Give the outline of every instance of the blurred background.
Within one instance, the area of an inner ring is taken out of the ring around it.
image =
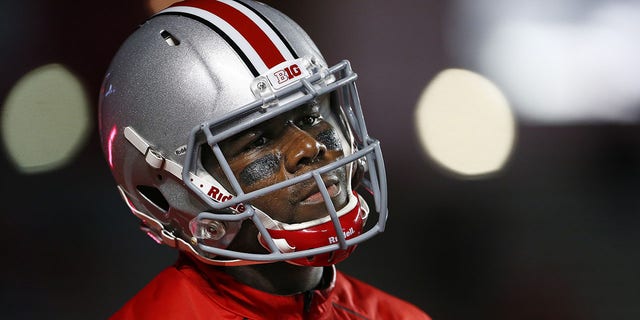
[[[437,319],[640,319],[640,235],[637,231],[640,221],[640,58],[640,0],[449,0],[384,0],[316,1],[274,0],[266,2],[292,17],[310,34],[331,65],[347,57],[360,76],[358,83],[370,134],[381,140],[388,172],[390,219],[385,233],[360,246],[355,255],[338,268],[415,304]],[[120,44],[145,18],[169,3],[152,0],[93,2],[31,0],[0,2],[0,123],[2,146],[0,154],[0,220],[2,251],[0,286],[0,317],[6,319],[106,319],[176,257],[176,253],[149,240],[138,228],[138,222],[119,197],[99,146],[96,124],[97,98],[102,77]]]

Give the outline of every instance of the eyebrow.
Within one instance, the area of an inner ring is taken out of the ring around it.
[[[241,132],[226,139],[220,143],[221,147],[231,154],[237,154],[239,150],[237,150],[246,144],[242,140],[250,140],[253,134],[259,134],[263,133],[263,126],[269,122],[279,118],[281,116],[277,116],[257,124]],[[293,118],[312,113],[318,113],[320,110],[320,102],[316,104],[308,103],[282,114],[285,115],[290,112],[290,116],[293,116]]]
[[[238,154],[244,147],[248,143],[256,136],[254,135],[260,135],[262,131],[256,127],[252,127],[244,131],[236,134],[220,142],[219,144],[225,155],[232,156]]]

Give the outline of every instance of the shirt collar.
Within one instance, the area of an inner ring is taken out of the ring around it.
[[[313,310],[318,310],[323,304],[327,303],[336,284],[336,271],[335,266],[324,267],[322,278],[315,290],[292,295],[276,295],[253,288],[238,281],[233,277],[218,268],[209,266],[189,258],[185,258],[178,262],[183,266],[192,267],[205,281],[202,289],[217,303],[245,318],[253,319],[260,318],[266,314],[277,314],[283,318],[288,314],[298,317],[308,309],[310,303],[314,306]],[[308,301],[311,295],[313,301]]]

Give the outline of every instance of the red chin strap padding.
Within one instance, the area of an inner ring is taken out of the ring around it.
[[[338,243],[338,237],[333,223],[330,219],[329,221],[310,227],[298,230],[277,230],[267,229],[270,235],[283,252],[294,252],[317,248]],[[367,214],[361,206],[359,197],[356,193],[357,204],[353,209],[339,218],[343,233],[346,239],[351,239],[361,234],[365,223]],[[352,253],[356,246],[356,244],[343,250],[341,249],[329,252],[286,261],[293,264],[305,266],[326,266],[335,264],[344,260]],[[268,249],[268,246],[260,235],[259,240],[262,246]]]

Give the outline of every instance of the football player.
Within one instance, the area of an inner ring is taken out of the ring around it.
[[[383,231],[387,217],[386,180],[379,142],[368,135],[355,86],[356,75],[346,60],[330,67],[307,34],[287,16],[259,2],[232,0],[186,0],[159,12],[139,27],[119,49],[106,74],[100,96],[100,126],[103,149],[123,200],[141,221],[143,231],[158,242],[181,250],[177,263],[163,271],[112,317],[119,319],[429,319],[415,306],[335,270],[335,264],[347,258],[358,244]]]

